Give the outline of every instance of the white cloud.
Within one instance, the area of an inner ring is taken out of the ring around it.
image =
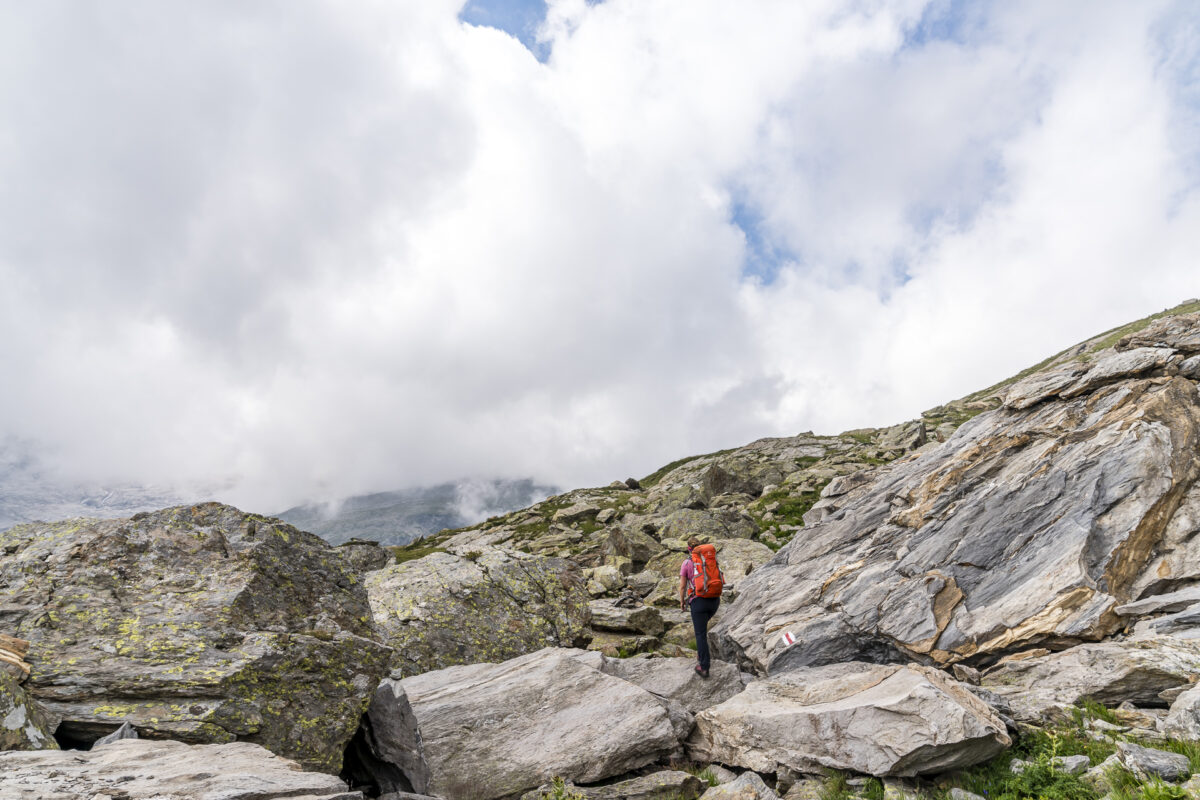
[[[569,487],[646,472],[673,458],[762,436],[890,423],[999,379],[1086,335],[1196,294],[1196,168],[1196,13],[1187,4],[891,3],[554,0],[541,34],[552,50],[545,65],[506,33],[457,22],[458,2],[415,3],[112,3],[86,14],[66,2],[0,5],[0,352],[9,379],[0,401],[0,433],[38,440],[75,476],[178,484],[231,482],[228,498],[267,511],[309,499],[475,476],[530,476]],[[762,216],[758,234],[791,258],[768,286],[742,274],[747,242],[730,217],[742,206]],[[942,25],[955,35],[920,38]]]

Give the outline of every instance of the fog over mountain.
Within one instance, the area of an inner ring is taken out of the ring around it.
[[[326,503],[311,503],[289,509],[275,516],[336,544],[355,538],[377,541],[387,545],[403,545],[428,534],[477,523],[491,516],[508,512],[531,505],[555,493],[558,489],[526,480],[465,480],[453,483],[352,497]]]
[[[135,513],[205,499],[201,494],[182,494],[170,488],[129,484],[87,484],[64,479],[33,452],[28,443],[11,438],[0,441],[0,531],[24,522],[90,517],[113,518],[128,516]]]
[[[315,500],[277,514],[271,509],[255,509],[260,513],[270,513],[336,544],[357,537],[393,545],[404,544],[428,534],[479,522],[491,516],[531,505],[558,491],[555,487],[538,484],[531,480],[464,479],[435,486],[411,488],[324,501]],[[220,497],[221,488],[185,492],[151,485],[121,484],[101,485],[71,482],[47,467],[27,443],[11,438],[0,442],[0,531],[24,522],[79,518],[121,518],[140,512]]]

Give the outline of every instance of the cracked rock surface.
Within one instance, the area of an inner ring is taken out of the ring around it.
[[[336,772],[372,690],[386,673],[390,651],[374,639],[366,593],[357,572],[323,540],[282,523],[214,503],[144,513],[127,520],[79,520],[21,525],[0,534],[0,628],[31,642],[27,658],[33,670],[24,688],[62,721],[58,733],[91,743],[129,720],[144,736],[198,743],[244,741],[257,743],[313,769]]]

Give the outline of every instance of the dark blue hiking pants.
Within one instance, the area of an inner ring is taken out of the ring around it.
[[[699,663],[702,669],[706,671],[710,668],[710,655],[707,636],[708,621],[717,613],[721,598],[702,598],[696,597],[691,600],[690,609],[694,630]]]

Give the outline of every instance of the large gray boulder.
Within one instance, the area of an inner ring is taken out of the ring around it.
[[[345,783],[333,775],[302,771],[298,764],[278,756],[257,745],[245,742],[189,746],[180,742],[128,739],[82,751],[0,752],[0,800],[63,800],[67,798],[119,798],[126,800],[182,800],[189,797],[210,800],[362,800],[362,793],[348,790]]]
[[[589,599],[581,574],[572,562],[490,547],[462,554],[437,553],[370,573],[365,578],[376,625],[394,650],[392,666],[406,677],[455,665],[502,661],[550,646],[584,646],[588,643]]]
[[[594,666],[602,660],[597,654],[568,649],[549,648],[501,663],[458,666],[397,680],[385,680],[374,695],[368,715],[369,746],[381,769],[381,789],[412,791],[453,800],[488,800],[533,789],[557,776],[583,784],[633,771],[668,755],[678,744],[666,712],[656,697],[632,684],[601,672]]]
[[[630,682],[649,692],[661,701],[667,710],[679,740],[686,739],[693,727],[695,714],[720,703],[743,691],[746,685],[745,677],[734,665],[718,661],[712,661],[709,679],[702,679],[695,672],[696,660],[689,658],[664,658],[649,653],[629,658],[605,658],[600,668],[603,672]]]
[[[1151,706],[1161,704],[1161,693],[1190,685],[1200,673],[1200,642],[1169,637],[1152,638],[1085,644],[1060,652],[1003,663],[983,674],[981,686],[1006,700],[1013,715],[1018,720],[1035,723],[1062,716],[1062,709],[1089,699],[1111,707],[1128,701],[1138,706]]]
[[[53,737],[57,722],[38,702],[27,694],[15,677],[0,671],[0,750],[29,750],[58,749],[58,745]]]
[[[743,692],[696,715],[696,727],[687,743],[690,757],[698,761],[714,761],[766,773],[788,769],[795,773],[814,773],[826,768],[850,770],[878,776],[908,776],[946,771],[989,760],[1010,745],[1003,723],[988,706],[942,672],[928,667],[850,663],[797,670],[752,682]]]
[[[977,415],[941,445],[874,471],[868,481],[825,501],[819,517],[771,560],[739,583],[740,594],[711,633],[717,656],[763,672],[856,659],[880,662],[914,660],[944,664],[999,655],[1038,643],[1065,646],[1106,637],[1127,624],[1115,607],[1200,576],[1200,559],[1193,558],[1193,510],[1199,508],[1200,393],[1193,382],[1177,377],[1117,380],[1070,399],[1047,397],[1026,410],[1003,408]],[[798,643],[789,647],[782,636],[789,631]]]
[[[31,642],[27,658],[33,669],[25,689],[63,721],[58,732],[75,740],[94,741],[128,720],[147,736],[198,743],[248,740],[315,769],[336,772],[373,689],[386,672],[389,650],[374,639],[366,593],[357,573],[325,541],[278,521],[212,503],[140,514],[126,520],[88,520],[20,525],[0,534],[0,626]]]

